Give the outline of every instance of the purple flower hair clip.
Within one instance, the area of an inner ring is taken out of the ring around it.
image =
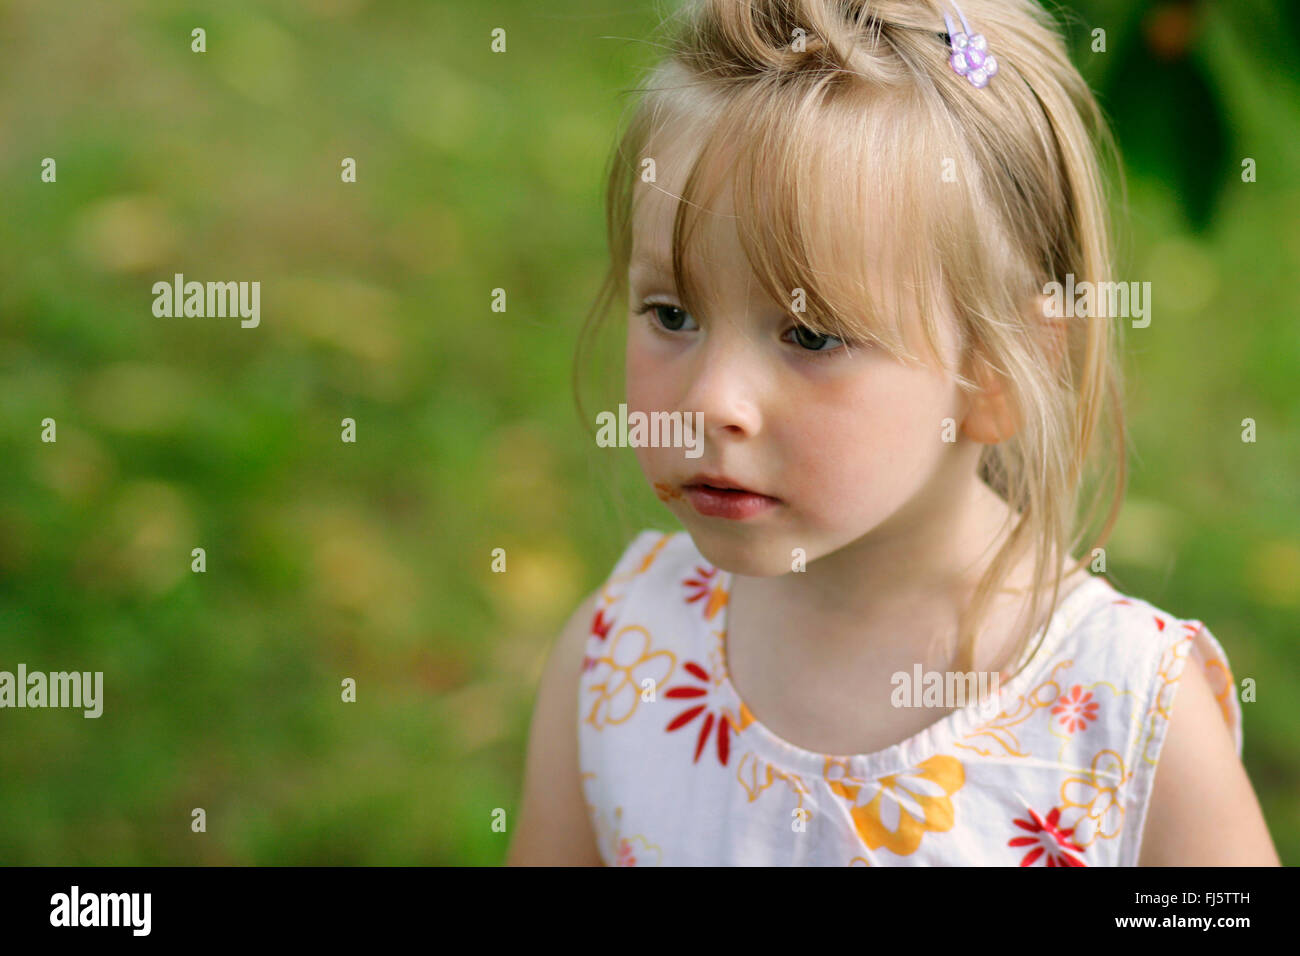
[[[994,56],[987,51],[987,43],[983,35],[973,33],[956,0],[952,0],[952,6],[956,9],[963,30],[958,30],[946,12],[944,17],[951,54],[949,61],[952,68],[957,74],[966,78],[976,88],[985,88],[989,79],[997,73],[998,65]]]

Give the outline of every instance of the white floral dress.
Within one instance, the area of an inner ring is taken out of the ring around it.
[[[1001,685],[997,708],[971,702],[899,744],[869,755],[830,755],[807,751],[780,738],[755,719],[728,680],[724,653],[730,574],[707,563],[686,533],[641,532],[618,561],[599,596],[579,681],[579,763],[583,790],[602,857],[608,865],[964,865],[1136,866],[1148,801],[1179,678],[1189,659],[1204,669],[1240,754],[1241,711],[1225,652],[1201,621],[1178,619],[1094,576],[1063,598],[1030,665]]]

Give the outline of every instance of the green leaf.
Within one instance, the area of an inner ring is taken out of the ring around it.
[[[1126,46],[1117,69],[1107,78],[1106,94],[1119,144],[1130,169],[1136,174],[1162,180],[1175,192],[1192,228],[1202,232],[1211,221],[1223,185],[1230,174],[1224,105],[1204,67],[1192,51],[1174,60],[1163,60],[1150,50],[1141,32]]]

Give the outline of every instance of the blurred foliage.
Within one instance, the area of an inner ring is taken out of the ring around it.
[[[0,669],[104,671],[104,716],[92,721],[71,710],[0,711],[0,862],[12,864],[498,863],[509,838],[490,829],[494,809],[517,813],[527,728],[540,669],[560,623],[605,574],[635,527],[672,525],[624,452],[597,455],[575,414],[568,387],[575,336],[603,270],[602,170],[631,85],[658,53],[649,38],[659,4],[302,0],[212,5],[166,0],[94,4],[14,0],[0,5],[0,173],[5,187],[0,253]],[[1114,581],[1176,614],[1203,619],[1226,646],[1238,677],[1258,678],[1259,702],[1245,706],[1245,758],[1285,862],[1300,862],[1295,643],[1300,595],[1300,443],[1296,271],[1300,256],[1296,83],[1285,44],[1296,6],[1245,0],[1219,5],[1098,0],[1062,7],[1078,59],[1130,149],[1129,273],[1154,282],[1158,310],[1150,328],[1130,336],[1131,420],[1139,457],[1111,555]],[[236,319],[153,317],[151,285],[176,273],[197,281],[260,280],[262,325],[244,330]],[[1108,29],[1108,53],[1090,53],[1090,28]],[[357,157],[358,183],[340,183],[342,157]],[[1241,418],[1258,421],[1259,443],[1240,442]],[[58,160],[58,184],[39,182],[45,156]],[[191,548],[207,549],[207,573],[189,572]],[[1258,183],[1240,182],[1243,156],[1258,160]],[[489,554],[505,547],[509,572],[490,574]],[[339,441],[342,418],[357,419],[357,444]],[[358,702],[340,703],[342,678],[357,679]],[[57,444],[38,440],[44,417],[58,421]],[[207,53],[189,51],[193,27],[207,29]],[[489,52],[493,28],[507,30],[507,54]],[[207,833],[189,831],[193,807],[207,810]],[[507,289],[508,312],[490,311],[494,288]]]

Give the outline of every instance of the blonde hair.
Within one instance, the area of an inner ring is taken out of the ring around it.
[[[971,671],[978,623],[1005,584],[1025,548],[1037,545],[1030,601],[1004,660],[1022,663],[1048,586],[1047,620],[1059,604],[1060,557],[1075,550],[1106,498],[1105,477],[1113,484],[1109,513],[1087,551],[1107,542],[1124,495],[1127,454],[1119,359],[1119,322],[1105,319],[1070,319],[1062,347],[1043,331],[1042,313],[1031,308],[1050,281],[1108,281],[1113,251],[1102,162],[1108,159],[1123,186],[1116,147],[1092,93],[1069,59],[1056,22],[1032,0],[962,0],[962,11],[1001,67],[984,89],[976,89],[949,66],[941,3],[925,0],[690,0],[669,21],[668,55],[650,71],[629,123],[610,157],[606,197],[610,269],[580,336],[573,383],[582,420],[581,371],[611,302],[626,297],[634,192],[652,136],[700,144],[674,217],[672,266],[685,311],[697,314],[698,286],[685,254],[699,206],[729,171],[741,240],[755,275],[777,302],[789,301],[794,288],[805,290],[807,310],[798,320],[816,332],[874,344],[909,362],[903,329],[920,323],[932,354],[939,356],[937,318],[948,310],[957,317],[963,363],[948,370],[965,392],[977,389],[970,363],[985,362],[1002,374],[1020,426],[1013,436],[982,449],[978,476],[1010,505],[1014,525],[977,586],[958,628],[956,669]],[[1086,470],[1108,404],[1117,438],[1084,517],[1078,516]]]

